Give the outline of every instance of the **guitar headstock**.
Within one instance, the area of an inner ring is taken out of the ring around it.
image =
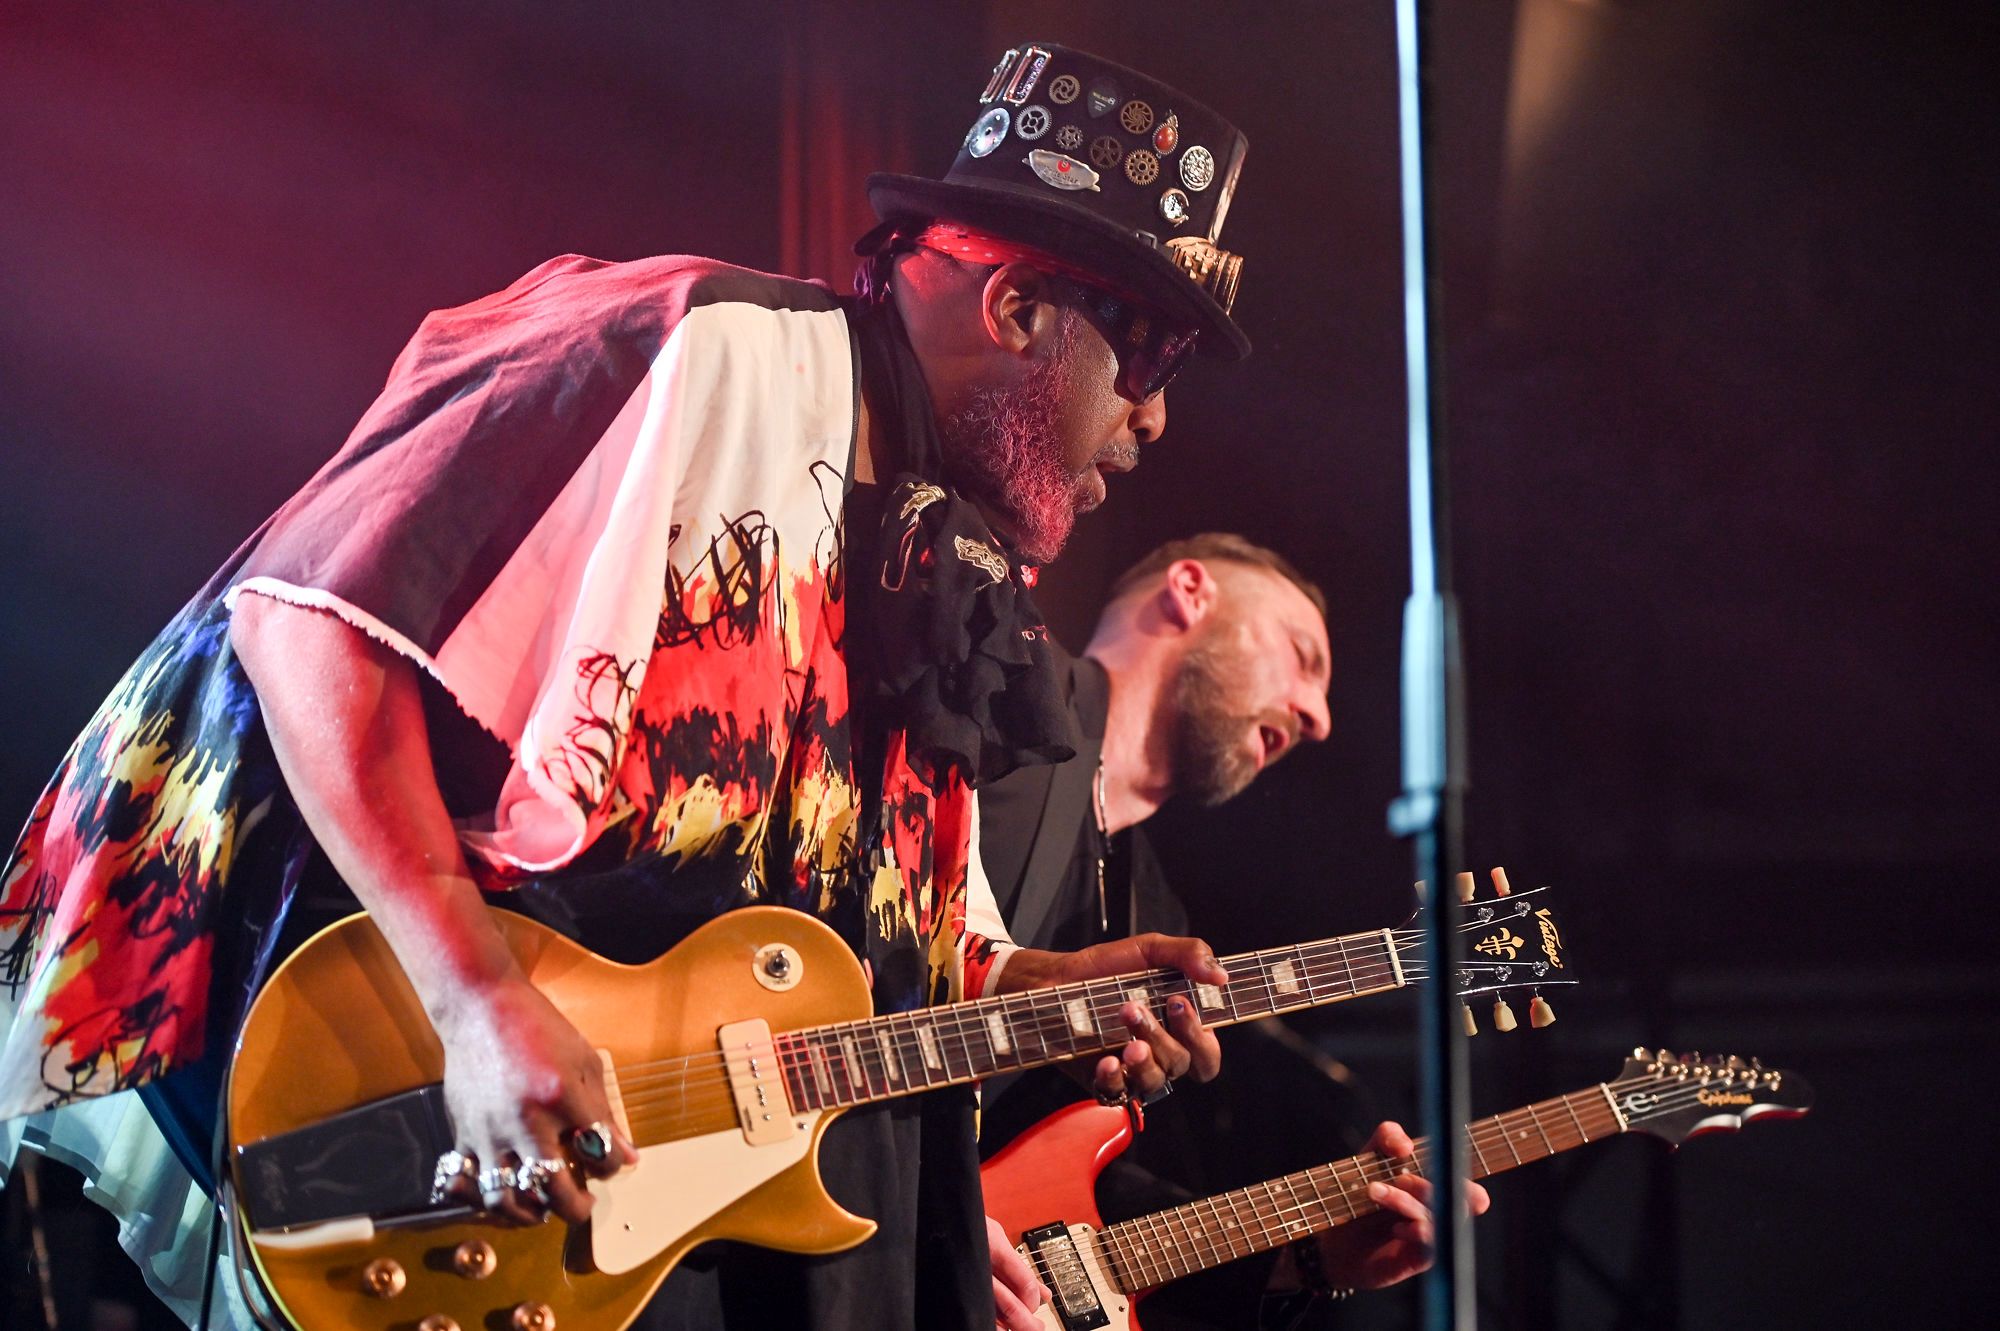
[[[1810,1085],[1795,1073],[1765,1068],[1756,1059],[1746,1061],[1736,1056],[1704,1058],[1696,1052],[1681,1058],[1664,1049],[1654,1051],[1641,1047],[1627,1060],[1619,1079],[1606,1085],[1628,1129],[1657,1135],[1677,1146],[1693,1136],[1715,1131],[1734,1131],[1758,1117],[1799,1117],[1810,1110],[1814,1098]]]
[[[1528,991],[1530,1024],[1537,1029],[1554,1023],[1554,1010],[1542,993],[1543,988],[1576,984],[1568,969],[1568,957],[1550,886],[1514,892],[1503,867],[1490,870],[1492,894],[1483,900],[1478,896],[1475,876],[1467,872],[1456,875],[1456,900],[1439,906],[1453,916],[1454,927],[1463,940],[1460,960],[1453,973],[1453,988],[1464,1003],[1465,1034],[1477,1034],[1477,1021],[1470,1001],[1476,996],[1492,995],[1491,1019],[1495,1030],[1513,1031],[1519,1024],[1508,1001],[1509,991]]]

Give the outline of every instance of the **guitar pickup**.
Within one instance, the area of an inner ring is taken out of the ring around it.
[[[1092,1331],[1110,1326],[1110,1318],[1069,1226],[1059,1222],[1028,1231],[1022,1235],[1021,1249],[1044,1274],[1051,1293],[1051,1305],[1065,1331]]]
[[[765,1020],[755,1019],[722,1025],[718,1030],[718,1040],[724,1057],[726,1073],[741,1129],[748,1144],[755,1146],[770,1145],[791,1140],[795,1133],[778,1050]]]

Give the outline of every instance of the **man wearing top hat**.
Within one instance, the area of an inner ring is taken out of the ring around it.
[[[1240,263],[1217,245],[1246,144],[1230,124],[1180,92],[1109,62],[1043,42],[1010,50],[966,109],[963,147],[943,181],[877,175],[861,298],[701,259],[551,260],[493,296],[428,316],[344,447],[232,556],[127,673],[65,757],[0,876],[0,1121],[32,1115],[36,1142],[118,1141],[122,1159],[175,1157],[206,1191],[220,1075],[245,1007],[276,955],[357,901],[372,914],[442,1039],[456,1144],[477,1162],[475,1201],[506,1221],[589,1215],[585,1175],[608,1176],[639,1157],[615,1129],[594,1050],[520,972],[487,913],[493,903],[530,913],[621,961],[658,955],[700,921],[749,902],[791,905],[836,928],[867,967],[878,1012],[1160,965],[1226,981],[1199,940],[1150,936],[1067,954],[1012,950],[981,935],[991,903],[967,899],[971,788],[1023,764],[1065,759],[1075,745],[1025,571],[1057,555],[1073,523],[1165,428],[1165,384],[1194,349],[1237,360],[1249,345],[1229,315]],[[822,1259],[735,1248],[688,1262],[659,1317],[739,1326],[985,1327],[994,1316],[968,1092],[958,1089],[850,1112],[830,1130],[821,1159],[835,1198],[882,1226],[866,1245]],[[1147,1092],[1174,1075],[1213,1076],[1220,1052],[1194,1013],[1125,1007],[1132,1040],[1097,1070],[1104,1090]],[[196,1207],[165,1243],[203,1244],[206,1212]],[[193,1320],[200,1280],[162,1291]],[[201,1268],[147,1254],[156,1279]],[[246,1316],[225,1287],[216,1325]]]

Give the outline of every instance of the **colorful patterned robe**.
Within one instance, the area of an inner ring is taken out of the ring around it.
[[[1001,952],[965,926],[971,800],[961,783],[918,780],[891,735],[880,773],[859,772],[846,666],[843,510],[856,443],[857,365],[844,312],[826,288],[676,256],[615,265],[572,256],[549,261],[493,297],[429,315],[343,449],[237,553],[136,662],[66,755],[0,877],[0,1119],[140,1085],[189,1062],[234,1031],[262,974],[310,842],[276,769],[252,691],[227,641],[229,609],[240,595],[264,595],[334,613],[416,663],[514,757],[492,807],[460,823],[469,862],[491,890],[633,861],[725,871],[682,875],[708,914],[761,900],[831,918],[872,966],[883,1011],[977,995]],[[862,823],[864,781],[880,781],[883,836]]]

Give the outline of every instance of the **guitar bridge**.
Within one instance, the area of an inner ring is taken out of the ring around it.
[[[1060,1320],[1063,1331],[1089,1331],[1110,1326],[1110,1318],[1103,1305],[1103,1300],[1070,1228],[1062,1223],[1055,1223],[1025,1232],[1021,1247],[1033,1266],[1037,1267],[1050,1287],[1052,1309]]]
[[[783,1081],[779,1052],[765,1020],[755,1019],[722,1025],[718,1030],[718,1040],[724,1056],[726,1072],[744,1139],[753,1147],[789,1141],[795,1133]]]

